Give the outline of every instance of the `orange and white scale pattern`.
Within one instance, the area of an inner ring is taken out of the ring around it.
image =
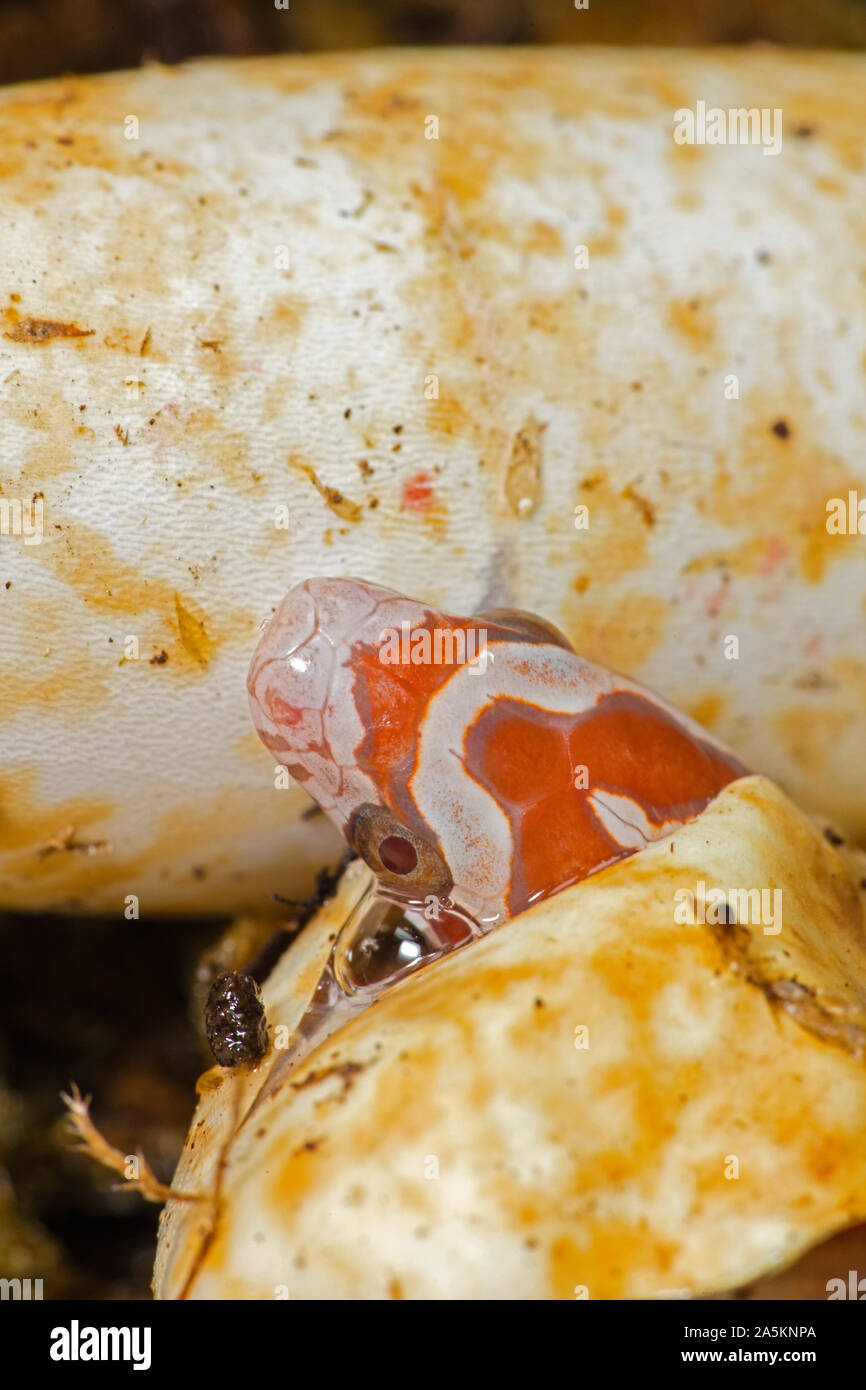
[[[518,614],[498,621],[454,617],[385,589],[352,579],[312,579],[291,588],[268,626],[253,657],[248,683],[253,721],[266,745],[351,840],[352,819],[364,805],[386,806],[405,826],[434,844],[451,873],[451,899],[486,929],[658,838],[700,813],[721,788],[747,770],[697,726],[646,690],[589,662]],[[440,632],[451,640],[438,643],[442,661],[431,659],[436,647],[419,639]],[[458,659],[473,646],[474,660]]]

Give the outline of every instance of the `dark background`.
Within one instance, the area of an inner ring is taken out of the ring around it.
[[[47,1298],[147,1298],[159,1212],[130,1192],[116,1191],[117,1178],[69,1150],[58,1093],[72,1081],[94,1094],[95,1121],[125,1154],[142,1146],[162,1179],[169,1180],[193,1110],[195,1078],[209,1063],[200,1028],[201,988],[195,987],[196,965],[229,924],[184,922],[129,923],[0,916],[0,1277],[42,1277]],[[381,0],[374,5],[345,0],[290,0],[290,10],[275,10],[273,0],[0,0],[0,83],[135,67],[150,61],[174,63],[202,55],[247,55],[396,45],[593,43],[679,45],[768,43],[866,49],[866,0],[590,0],[589,11],[576,11],[571,0]],[[812,1271],[809,1288],[792,1272],[762,1286],[763,1296],[822,1296],[826,1271]],[[831,1272],[863,1245],[862,1229],[826,1249]]]
[[[365,4],[350,0],[290,0],[290,10],[275,10],[273,0],[0,0],[0,84],[73,72],[91,72],[139,66],[144,60],[171,63],[206,54],[248,55],[283,52],[306,52],[385,45],[588,43],[678,45],[771,43],[844,48],[866,48],[866,2],[862,0],[631,0],[591,0],[587,11],[576,11],[571,0],[382,0]]]

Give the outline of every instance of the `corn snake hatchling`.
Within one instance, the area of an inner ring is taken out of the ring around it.
[[[746,768],[696,724],[635,683],[581,659],[557,630],[533,615],[497,609],[470,619],[454,617],[366,582],[341,578],[308,579],[290,590],[257,645],[247,683],[254,723],[265,745],[322,807],[377,876],[380,893],[416,909],[432,902],[446,940],[487,931],[540,900],[660,838],[698,815],[725,785],[746,773]]]

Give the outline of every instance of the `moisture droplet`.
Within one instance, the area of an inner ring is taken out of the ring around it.
[[[400,906],[379,899],[368,911],[362,919],[357,930],[335,956],[335,969],[339,983],[349,993],[390,982],[437,954],[437,948],[410,920]]]
[[[435,897],[427,901],[437,911],[428,913],[421,902],[394,901],[371,884],[362,894],[339,933],[307,1007],[284,1050],[279,1053],[268,1076],[246,1116],[244,1122],[283,1084],[285,1078],[315,1049],[389,989],[410,974],[482,934],[483,929],[462,909]]]

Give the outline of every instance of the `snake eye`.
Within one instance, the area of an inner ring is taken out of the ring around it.
[[[453,885],[452,876],[441,854],[427,839],[405,825],[387,808],[365,802],[353,815],[347,832],[348,840],[376,875],[381,885],[395,889],[412,898],[447,895]]]
[[[409,840],[402,836],[390,835],[380,842],[378,849],[380,859],[387,869],[395,874],[404,876],[410,873],[417,867],[418,857],[414,847]]]

